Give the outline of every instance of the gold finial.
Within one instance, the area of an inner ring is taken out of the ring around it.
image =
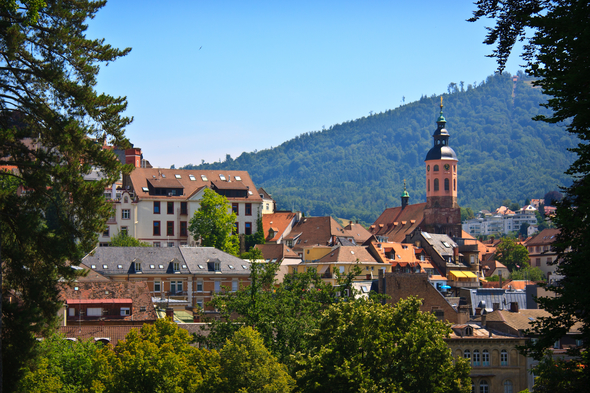
[[[443,103],[443,97],[441,94],[441,104],[440,105],[441,111],[442,113]]]
[[[404,179],[404,191],[406,191],[406,179]]]

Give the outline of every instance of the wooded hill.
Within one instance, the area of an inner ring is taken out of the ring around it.
[[[234,160],[197,166],[189,165],[183,168],[247,170],[257,186],[265,188],[277,202],[279,209],[296,209],[313,216],[329,215],[359,220],[371,224],[385,208],[399,205],[405,178],[411,203],[425,202],[425,156],[434,143],[432,138],[440,108],[440,96],[433,95],[391,110],[332,126],[327,130],[307,132],[274,148],[251,153],[244,153]],[[546,100],[539,89],[531,87],[530,79],[522,73],[518,73],[518,81],[514,84],[510,73],[491,76],[476,86],[452,83],[444,95],[444,112],[450,137],[449,144],[458,154],[458,185],[459,205],[477,210],[494,208],[507,198],[523,204],[526,198],[541,198],[547,192],[572,182],[564,173],[574,157],[567,149],[575,145],[576,139],[565,131],[563,126],[531,120],[535,116],[549,112],[538,105]]]

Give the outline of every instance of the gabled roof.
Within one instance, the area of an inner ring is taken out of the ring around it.
[[[559,236],[560,230],[558,229],[547,228],[534,236],[529,240],[526,241],[526,246],[549,245],[556,241],[557,234]]]
[[[330,245],[335,238],[337,236],[342,233],[342,227],[333,218],[328,216],[329,217],[307,217],[300,220],[293,228],[290,234],[284,239],[294,239],[299,235],[300,235],[295,244],[293,244],[293,249],[298,250],[305,246],[320,245]]]
[[[506,310],[496,310],[487,314],[486,321],[490,326],[499,327],[496,325],[501,324],[509,328],[503,331],[510,330],[515,334],[518,334],[519,330],[523,332],[532,327],[531,323],[540,317],[547,317],[551,315],[547,311],[540,309],[524,309],[520,308],[518,312],[513,312]]]
[[[454,248],[459,246],[447,235],[441,234],[437,234],[422,232],[422,236],[432,247],[440,256],[444,257],[453,256],[454,254]]]
[[[276,213],[262,215],[262,223],[266,241],[270,242],[274,242],[278,241],[281,237],[285,235],[285,232],[296,217],[296,213],[290,212],[274,212]],[[270,232],[271,228],[273,232],[273,236],[270,236]]]
[[[359,262],[361,263],[366,262],[373,263],[377,263],[377,261],[368,251],[365,246],[337,246],[329,253],[318,261],[318,263],[335,262]]]
[[[142,326],[132,325],[123,325],[119,326],[115,325],[102,325],[104,326],[88,325],[75,326],[69,325],[71,326],[59,326],[59,333],[70,339],[74,338],[77,340],[87,340],[91,338],[97,339],[106,339],[115,347],[120,340],[124,340],[127,334],[133,329],[139,330]]]
[[[268,261],[279,262],[286,258],[296,259],[300,260],[301,258],[294,252],[288,247],[284,244],[259,244],[254,246],[262,252],[264,259]]]
[[[136,274],[135,267],[133,262],[140,262],[143,274],[163,274],[174,273],[172,263],[177,262],[179,263],[180,272],[186,274],[190,273],[188,266],[184,263],[182,254],[180,252],[180,247],[99,247],[83,258],[83,263],[94,271],[107,276],[113,275],[130,274]]]
[[[259,187],[257,191],[260,196],[264,199],[272,199],[271,195],[267,192],[266,191],[263,187]]]
[[[371,237],[372,234],[360,224],[351,222],[343,228],[342,236],[346,237],[353,238],[357,244],[361,244]]]
[[[212,275],[221,273],[222,274],[241,275],[250,276],[250,262],[239,258],[212,247],[180,247],[180,251],[191,273],[198,274]],[[214,263],[219,263],[219,270],[215,270]]]
[[[405,240],[406,235],[411,233],[422,224],[424,217],[424,211],[427,203],[420,203],[418,204],[408,205],[403,209],[400,207],[389,208],[384,211],[371,226],[368,230],[374,235],[388,237],[388,242],[401,242]]]
[[[161,199],[164,197],[171,200],[185,200],[200,190],[205,187],[213,188],[214,184],[218,189],[225,189],[248,190],[246,198],[228,197],[229,200],[237,199],[260,202],[262,200],[256,188],[247,171],[209,170],[189,170],[157,168],[135,168],[129,176],[132,188],[139,199]],[[142,189],[148,187],[148,183],[169,188],[183,188],[183,195],[170,196],[152,195]],[[225,179],[223,180],[220,175]]]

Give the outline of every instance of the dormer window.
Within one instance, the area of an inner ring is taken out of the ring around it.
[[[173,263],[173,268],[175,272],[181,271],[180,270],[180,264],[178,262],[174,262],[176,263]]]
[[[135,271],[137,272],[141,272],[142,268],[141,267],[141,263],[139,262],[134,262],[135,267]]]
[[[214,265],[214,270],[217,272],[221,271],[220,270],[220,262],[215,262]]]

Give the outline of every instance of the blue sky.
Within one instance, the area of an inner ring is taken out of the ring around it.
[[[479,83],[496,70],[495,60],[484,56],[493,50],[484,44],[485,28],[492,21],[466,22],[475,7],[470,1],[305,1],[162,1],[110,0],[90,23],[89,37],[105,37],[107,43],[121,48],[132,47],[131,54],[101,69],[97,90],[128,97],[128,114],[135,120],[127,129],[127,135],[155,167],[166,167],[224,160],[227,153],[235,158],[242,153],[274,147],[300,134],[390,109],[417,100],[422,96],[443,93],[450,82]],[[514,55],[509,61],[506,70],[514,75],[523,61]]]

